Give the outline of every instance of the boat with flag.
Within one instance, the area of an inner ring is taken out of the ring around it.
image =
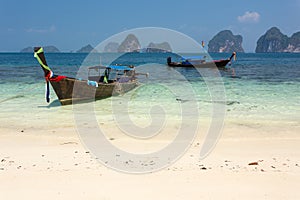
[[[236,60],[235,59],[236,57],[236,53],[234,51],[231,56],[229,58],[225,59],[209,61],[207,61],[205,56],[201,58],[193,57],[181,57],[179,62],[173,62],[171,57],[168,57],[167,60],[167,65],[171,67],[185,67],[204,68],[213,68],[217,67],[219,69],[225,69],[228,64],[231,63],[232,59]]]
[[[42,47],[34,47],[34,57],[37,59],[43,70],[46,81],[46,100],[49,104],[50,100],[50,83],[54,90],[59,100],[62,105],[68,105],[73,103],[98,100],[106,98],[117,95],[123,94],[137,87],[139,84],[137,80],[137,75],[147,75],[149,74],[136,73],[134,66],[111,65],[109,66],[94,66],[88,68],[88,80],[79,80],[75,78],[59,75],[55,75],[47,64]]]

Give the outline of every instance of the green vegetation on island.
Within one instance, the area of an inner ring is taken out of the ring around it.
[[[129,34],[120,45],[118,48],[118,52],[139,52],[141,48],[141,46],[138,39],[137,38],[134,34]]]
[[[242,46],[242,43],[243,39],[241,35],[233,35],[233,33],[229,30],[223,30],[216,35],[209,41],[208,48],[208,52],[228,53],[237,52],[244,52],[244,50]]]
[[[300,53],[300,32],[294,33],[291,37],[287,37],[289,36],[283,34],[277,27],[273,27],[270,29],[263,35],[258,39],[256,48],[255,52],[258,53],[262,53],[283,52],[292,52],[296,53],[296,52]]]

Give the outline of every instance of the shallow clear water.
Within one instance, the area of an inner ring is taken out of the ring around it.
[[[197,70],[193,69],[172,69],[164,65],[169,54],[149,53],[135,53],[117,58],[116,63],[131,64],[138,66],[138,71],[150,72],[150,79],[140,78],[142,85],[135,90],[123,96],[102,100],[95,103],[96,113],[103,116],[112,112],[112,102],[125,101],[121,99],[129,99],[128,107],[133,118],[144,118],[150,121],[149,114],[152,106],[160,106],[164,108],[166,113],[174,117],[180,117],[180,108],[185,104],[196,104],[200,116],[208,117],[211,113],[212,103],[225,104],[226,118],[234,120],[256,120],[300,122],[300,54],[238,54],[238,60],[231,65],[235,70],[236,76],[232,77],[230,73],[221,72],[221,79],[216,81],[223,81],[226,98],[219,101],[212,100],[211,95],[206,83]],[[44,99],[44,83],[43,72],[32,54],[22,53],[0,53],[0,107],[1,111],[0,118],[2,127],[12,118],[22,123],[26,123],[26,117],[32,118],[32,113],[36,113],[36,120],[50,115],[62,119],[71,113],[72,106],[60,106],[55,93],[51,90],[51,103],[47,104]],[[75,77],[87,54],[63,53],[46,54],[48,64],[55,73]],[[100,63],[107,64],[107,60],[118,56],[111,54],[102,55],[94,54],[95,59],[85,64],[95,65]],[[214,59],[228,58],[230,54],[211,54]],[[54,120],[57,124],[63,121]],[[53,122],[53,118],[49,123]]]

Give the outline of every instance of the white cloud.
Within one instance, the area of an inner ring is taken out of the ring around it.
[[[55,32],[56,31],[56,27],[53,25],[48,28],[44,29],[38,29],[32,28],[26,29],[26,32],[31,33],[44,33]]]
[[[260,18],[260,14],[256,12],[251,12],[247,11],[243,16],[238,16],[238,18],[237,18],[239,22],[244,23],[250,22],[254,22],[254,23],[258,22]]]

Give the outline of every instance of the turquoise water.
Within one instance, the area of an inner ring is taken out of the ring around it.
[[[138,70],[150,73],[150,79],[140,78],[142,84],[138,89],[124,95],[131,100],[129,108],[145,108],[145,110],[134,110],[130,111],[136,118],[143,117],[143,113],[149,112],[149,107],[162,104],[169,115],[180,117],[178,107],[182,104],[197,103],[200,115],[206,117],[210,115],[212,103],[224,104],[226,109],[226,118],[234,120],[255,120],[278,121],[300,122],[300,54],[238,54],[238,59],[231,65],[235,69],[236,77],[228,73],[221,72],[221,79],[224,85],[226,98],[218,102],[213,102],[206,84],[197,70],[193,69],[171,69],[165,65],[166,59],[170,54],[148,53],[137,53],[118,58],[117,63],[138,65]],[[32,54],[22,53],[0,53],[0,113],[1,127],[13,126],[13,121],[17,120],[22,125],[30,123],[25,119],[39,120],[52,114],[61,119],[66,115],[71,113],[72,106],[60,106],[55,93],[51,91],[51,104],[46,104],[44,96],[45,84],[42,71]],[[48,64],[55,73],[75,77],[87,54],[61,53],[46,54]],[[110,113],[111,98],[95,102],[95,110],[103,115]],[[95,59],[86,64],[95,65],[100,63],[106,65],[105,61],[118,56],[111,54],[102,55],[94,54]],[[230,54],[210,54],[215,59],[228,58]],[[51,119],[48,123],[63,124],[65,122]],[[115,97],[121,101],[123,97]],[[147,120],[150,115],[144,115]]]

